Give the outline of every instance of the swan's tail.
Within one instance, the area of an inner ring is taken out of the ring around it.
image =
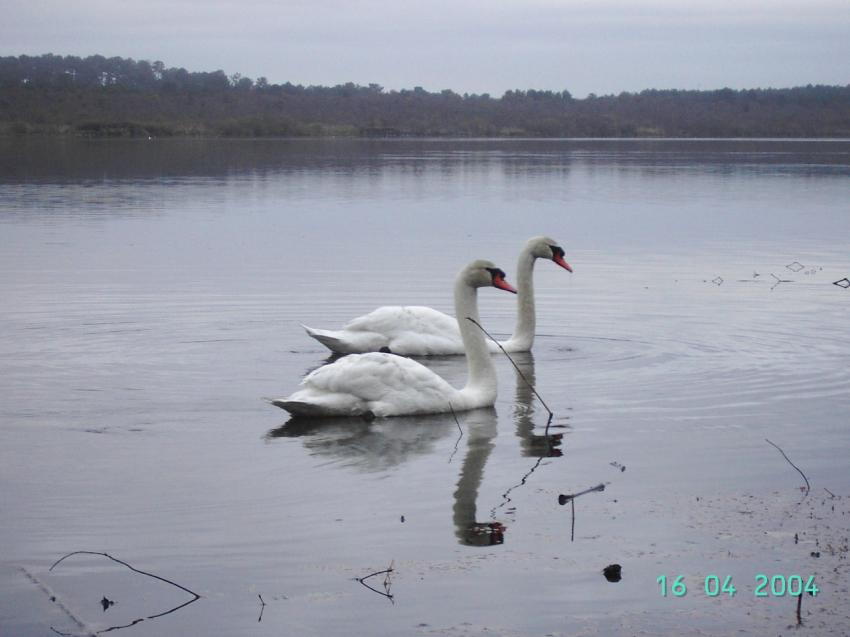
[[[320,409],[317,405],[297,400],[275,399],[268,399],[271,404],[287,411],[292,415],[303,416],[316,416],[322,413]]]
[[[350,353],[350,351],[342,340],[336,336],[333,331],[317,329],[301,324],[307,334],[321,343],[334,353]]]

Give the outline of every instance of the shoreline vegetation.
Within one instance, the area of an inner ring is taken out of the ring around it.
[[[420,88],[388,91],[376,83],[363,86],[350,83],[329,87],[269,83],[263,76],[254,80],[236,73],[228,76],[224,71],[190,72],[182,68],[167,68],[162,62],[98,56],[81,57],[49,55],[0,57],[0,137],[51,136],[95,138],[168,137],[332,137],[391,138],[403,137],[494,138],[850,138],[850,85],[736,90],[650,90],[576,99],[568,91],[511,90],[498,97],[445,90],[433,93]]]

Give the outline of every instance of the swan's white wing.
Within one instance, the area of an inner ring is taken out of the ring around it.
[[[429,307],[421,306],[385,306],[376,309],[368,314],[354,319],[345,326],[345,330],[373,331],[388,334],[409,331],[428,334],[458,333],[457,323],[453,317]]]
[[[420,306],[386,306],[377,309],[366,315],[353,319],[340,330],[319,330],[305,327],[309,335],[318,340],[334,352],[347,353],[376,351],[386,348],[391,352],[404,355],[440,355],[463,354],[464,350],[456,320],[451,316],[428,307]]]
[[[437,413],[449,411],[449,405],[459,392],[439,376],[419,363],[403,357],[385,353],[368,353],[359,355],[351,355],[313,371],[301,382],[301,388],[289,397],[273,403],[291,412],[303,415],[357,415],[370,412],[377,416],[424,413]]]
[[[351,321],[344,330],[373,334],[380,334],[385,340],[384,346],[394,353],[402,355],[452,355],[465,353],[457,322],[454,317],[425,306],[386,306]],[[500,351],[497,345],[487,337],[488,349],[492,352]],[[380,347],[368,350],[377,351]]]

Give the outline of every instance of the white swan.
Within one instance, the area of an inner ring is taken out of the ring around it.
[[[384,306],[368,314],[354,319],[338,331],[317,329],[302,325],[307,333],[334,352],[343,354],[376,351],[386,351],[403,355],[440,355],[463,354],[464,348],[456,319],[426,306]],[[572,273],[572,268],[564,259],[564,250],[553,240],[544,236],[529,239],[520,253],[517,266],[517,322],[512,338],[499,343],[509,352],[529,351],[533,344],[536,320],[533,281],[534,262],[538,258],[550,259]],[[496,344],[488,340],[487,344],[489,351],[498,351]]]
[[[515,289],[505,281],[505,273],[489,261],[479,260],[471,263],[460,271],[455,281],[454,298],[460,333],[467,355],[468,381],[465,387],[459,390],[418,362],[395,354],[374,352],[347,356],[313,371],[303,379],[300,389],[286,398],[271,402],[295,415],[308,417],[373,415],[378,417],[467,410],[494,405],[496,399],[497,381],[495,369],[482,331],[465,317],[479,321],[477,297],[477,287],[492,286],[516,293]]]

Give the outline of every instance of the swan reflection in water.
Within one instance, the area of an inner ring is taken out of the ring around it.
[[[266,439],[299,438],[310,453],[335,458],[343,465],[363,471],[381,471],[398,466],[418,456],[431,455],[441,439],[458,436],[458,426],[462,432],[457,444],[466,445],[453,498],[452,516],[457,539],[462,545],[485,546],[503,543],[506,526],[496,519],[496,512],[510,501],[510,492],[524,484],[544,459],[560,457],[563,433],[545,435],[534,432],[545,425],[546,411],[538,408],[531,386],[535,381],[534,358],[530,352],[512,354],[525,379],[516,373],[516,387],[513,417],[523,456],[537,459],[522,476],[517,476],[517,483],[501,495],[501,503],[490,509],[487,521],[477,519],[477,503],[486,465],[498,436],[498,413],[491,407],[456,413],[457,422],[452,414],[405,416],[367,420],[349,417],[309,419],[294,417],[266,434]],[[430,362],[439,363],[439,359],[431,358]]]
[[[536,398],[533,389],[536,385],[535,363],[533,352],[512,353],[511,358],[519,369],[522,375],[517,374],[517,380],[513,415],[516,426],[516,434],[520,439],[523,456],[541,459],[545,457],[560,457],[562,453],[560,447],[564,433],[551,433],[535,434],[535,428],[545,423],[548,414]],[[542,412],[538,418],[542,423],[535,423],[535,413]]]

